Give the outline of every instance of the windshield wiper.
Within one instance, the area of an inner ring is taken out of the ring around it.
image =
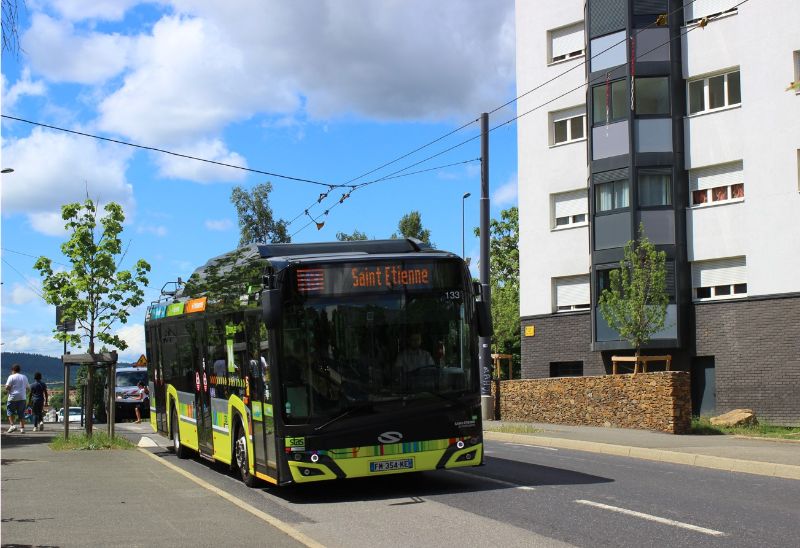
[[[373,409],[373,403],[365,403],[361,405],[351,406],[346,409],[326,422],[314,428],[314,431],[317,432],[321,431],[326,428],[330,425],[354,413]]]

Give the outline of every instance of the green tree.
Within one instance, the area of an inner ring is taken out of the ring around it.
[[[53,393],[49,398],[49,403],[50,407],[57,410],[63,407],[63,401],[64,399],[62,391],[58,393]]]
[[[393,234],[391,238],[414,238],[418,239],[424,243],[432,245],[430,239],[430,230],[423,228],[421,215],[419,211],[413,211],[403,216],[398,223],[398,229],[400,236]]]
[[[644,225],[640,224],[637,238],[628,242],[625,246],[623,258],[618,267],[609,273],[609,287],[602,290],[599,302],[600,312],[611,328],[615,330],[634,348],[637,361],[641,353],[641,347],[649,342],[652,335],[664,327],[669,297],[666,290],[666,252],[656,250],[654,246],[644,234]]]
[[[272,190],[272,184],[268,182],[256,185],[250,192],[236,185],[232,190],[230,199],[237,211],[240,230],[240,237],[239,246],[244,246],[253,243],[289,243],[291,239],[288,233],[288,226],[285,220],[275,220],[269,202],[269,195]]]
[[[489,230],[490,264],[491,305],[494,330],[492,341],[492,352],[512,355],[512,370],[519,371],[520,366],[521,344],[519,302],[519,290],[518,207],[513,207],[500,212],[500,218],[490,220]],[[475,228],[475,235],[480,237],[480,228]]]
[[[85,339],[88,353],[95,353],[96,341],[123,351],[129,345],[111,331],[114,325],[127,323],[131,309],[144,303],[144,288],[148,283],[147,274],[150,270],[150,265],[141,259],[136,262],[133,271],[117,269],[123,257],[121,234],[125,217],[121,205],[111,202],[103,208],[104,213],[99,216],[98,207],[90,198],[81,203],[73,203],[62,206],[62,215],[69,237],[61,246],[62,254],[73,264],[70,270],[53,272],[51,259],[43,256],[39,257],[34,266],[43,278],[42,290],[45,301],[49,304],[61,307],[63,320],[76,322],[76,333],[67,333],[54,330],[55,339],[79,346]]]
[[[356,229],[350,234],[342,232],[337,232],[336,236],[337,240],[342,241],[353,241],[368,240],[367,234]]]

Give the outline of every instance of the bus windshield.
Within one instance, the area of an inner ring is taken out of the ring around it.
[[[470,348],[471,340],[463,287],[456,286],[428,291],[403,291],[341,296],[299,296],[284,309],[280,363],[285,404],[284,415],[287,423],[318,422],[366,406],[393,401],[413,402],[422,400],[451,399],[465,392],[476,390],[477,375]]]

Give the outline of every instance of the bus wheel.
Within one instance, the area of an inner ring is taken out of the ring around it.
[[[242,480],[245,485],[249,487],[253,487],[257,484],[257,479],[249,473],[249,466],[247,437],[245,429],[239,421],[236,430],[236,437],[234,449],[236,466],[238,469]]]
[[[175,453],[178,458],[183,459],[187,458],[189,456],[187,448],[181,443],[180,438],[179,425],[177,411],[173,408],[171,415],[171,428],[173,443],[173,448]]]

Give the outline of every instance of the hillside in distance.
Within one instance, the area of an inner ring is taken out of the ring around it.
[[[17,362],[21,367],[21,372],[27,376],[30,382],[33,382],[34,373],[38,371],[42,373],[42,377],[45,382],[59,382],[63,383],[63,365],[60,358],[55,357],[29,353],[7,352],[2,352],[0,359],[0,371],[4,382],[11,373],[11,367]],[[78,370],[78,366],[71,366],[71,382],[74,382]],[[117,366],[125,366],[130,364],[122,363],[118,363]]]

